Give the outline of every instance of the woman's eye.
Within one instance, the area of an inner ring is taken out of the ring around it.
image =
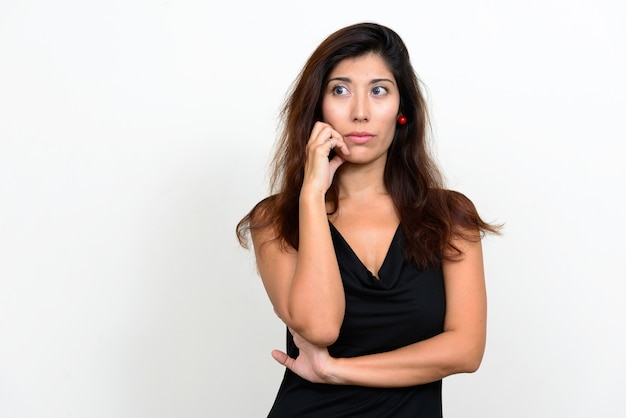
[[[385,94],[387,90],[383,87],[381,86],[377,86],[372,89],[372,93],[375,95],[381,95]]]
[[[342,95],[346,93],[347,91],[347,89],[343,86],[337,86],[333,88],[333,93],[337,95]]]

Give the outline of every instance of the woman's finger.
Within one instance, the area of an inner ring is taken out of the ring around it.
[[[289,356],[285,353],[279,350],[273,350],[271,354],[274,359],[279,363],[284,366],[288,367],[288,361],[290,360]]]
[[[309,139],[309,145],[313,145],[318,144],[328,146],[332,149],[337,148],[343,153],[347,155],[349,152],[342,135],[329,124],[322,122],[317,122],[314,126]]]
[[[330,128],[330,134],[329,141],[332,149],[340,150],[344,155],[348,155],[350,153],[348,148],[344,140],[342,135],[334,129]]]

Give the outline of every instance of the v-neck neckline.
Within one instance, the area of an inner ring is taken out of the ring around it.
[[[334,231],[344,244],[345,246],[362,268],[369,273],[372,278],[378,281],[382,281],[381,275],[390,257],[391,251],[396,241],[401,230],[400,223],[396,228],[388,247],[384,257],[383,261],[375,275],[363,262],[356,253],[345,238],[333,223],[329,220],[329,224]]]

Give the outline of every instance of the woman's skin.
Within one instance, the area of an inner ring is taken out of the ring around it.
[[[446,312],[443,334],[389,352],[352,358],[331,358],[326,347],[337,339],[344,315],[345,301],[341,279],[328,224],[329,219],[343,236],[366,267],[377,276],[400,220],[383,181],[387,152],[394,137],[399,109],[400,95],[393,76],[380,56],[371,54],[341,61],[331,73],[323,95],[322,110],[324,120],[315,124],[308,141],[304,180],[300,196],[299,251],[282,249],[279,243],[270,240],[276,235],[271,228],[252,232],[258,268],[266,290],[277,314],[289,328],[301,353],[296,360],[279,350],[271,352],[274,358],[300,376],[312,382],[384,387],[407,386],[431,382],[455,373],[476,371],[482,359],[486,335],[486,296],[480,240],[453,242],[465,253],[461,261],[444,261],[442,265],[446,295]],[[339,197],[339,209],[329,217],[325,201],[325,194],[336,175]],[[332,161],[328,159],[333,143],[336,152]]]

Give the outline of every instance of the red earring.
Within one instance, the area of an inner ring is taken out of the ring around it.
[[[405,125],[407,122],[407,118],[403,115],[399,115],[397,119],[398,124],[403,125]]]

